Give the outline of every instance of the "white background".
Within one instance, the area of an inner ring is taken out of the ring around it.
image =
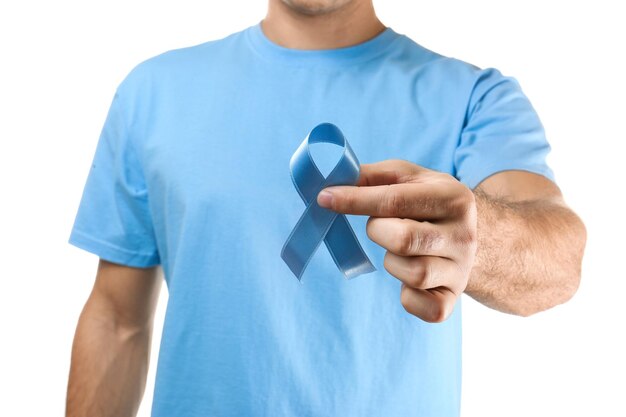
[[[382,22],[432,50],[485,67],[492,66],[517,78],[541,117],[553,148],[549,161],[568,202],[587,224],[589,236],[581,287],[571,302],[526,319],[493,311],[464,297],[464,370],[462,415],[467,416],[625,416],[626,381],[624,292],[626,288],[623,167],[626,113],[624,14],[618,10],[619,1],[539,1],[507,2],[502,0],[422,1],[379,0],[375,4]],[[0,4],[0,244],[3,287],[0,291],[0,416],[63,416],[71,344],[78,316],[93,284],[98,258],[66,243],[95,147],[115,87],[137,62],[164,51],[222,37],[258,22],[265,15],[266,1],[116,1],[24,1]],[[149,416],[157,355],[167,291],[164,284],[156,319],[149,379],[139,416]]]

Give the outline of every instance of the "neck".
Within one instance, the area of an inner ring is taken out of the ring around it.
[[[261,27],[266,37],[274,43],[287,48],[308,50],[331,49],[346,47],[355,45],[371,39],[383,31],[385,27],[376,16],[371,0],[365,1],[353,1],[336,10],[321,14],[304,14],[286,5],[280,0],[270,0],[267,15],[261,22]]]

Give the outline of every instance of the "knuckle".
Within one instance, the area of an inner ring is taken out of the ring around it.
[[[406,209],[407,203],[407,199],[405,195],[397,191],[390,185],[387,189],[387,191],[381,199],[380,202],[379,210],[383,215],[387,216],[391,216],[397,213],[403,213]]]
[[[449,237],[443,235],[441,230],[436,227],[425,227],[411,219],[403,219],[405,223],[399,230],[397,235],[395,252],[401,255],[407,256],[414,255],[423,255],[440,249],[444,247]]]
[[[466,226],[460,226],[454,234],[454,240],[459,247],[465,248],[469,250],[475,249],[477,242],[477,232],[475,228]]]
[[[448,208],[453,215],[460,217],[467,217],[474,213],[475,209],[475,198],[473,192],[466,187],[464,186],[462,192],[457,192],[448,202]]]
[[[400,255],[404,255],[404,256],[418,253],[420,245],[421,245],[420,240],[413,229],[407,226],[404,226],[399,229],[395,241],[395,252]]]
[[[341,199],[336,199],[336,204],[337,208],[346,210],[350,211],[354,210],[354,209],[356,205],[356,199],[354,194],[350,192],[347,192],[343,194]]]
[[[424,289],[429,287],[429,283],[431,280],[432,273],[430,263],[424,259],[419,258],[421,257],[417,257],[412,260],[412,264],[410,267],[410,285],[416,288]]]
[[[455,216],[460,216],[464,213],[465,209],[465,197],[459,194],[457,194],[452,197],[450,197],[447,203],[447,207],[450,212]]]
[[[440,250],[441,248],[445,247],[448,237],[443,235],[441,230],[435,226],[430,228],[423,228],[419,233],[420,249],[425,252],[436,250]]]

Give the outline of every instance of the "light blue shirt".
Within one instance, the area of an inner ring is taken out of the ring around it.
[[[406,312],[400,302],[400,282],[383,268],[384,249],[368,239],[365,229],[366,216],[346,216],[377,271],[348,280],[341,275],[324,244],[320,245],[299,282],[280,257],[281,248],[306,207],[290,181],[289,158],[312,128],[323,121],[337,124],[362,164],[397,158],[451,174],[471,188],[495,172],[514,169],[530,171],[555,179],[545,160],[550,148],[539,118],[515,79],[431,51],[389,28],[363,44],[331,50],[293,50],[271,43],[257,24],[221,39],[167,51],[134,66],[116,89],[100,136],[68,243],[113,262],[138,267],[162,264],[169,296],[158,361],[152,410],[152,417],[261,416],[371,417],[458,416],[461,390],[461,302],[446,322],[431,325]],[[320,166],[333,167],[339,154],[321,149],[313,154]]]

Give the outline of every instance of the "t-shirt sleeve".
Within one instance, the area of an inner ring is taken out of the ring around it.
[[[508,170],[522,170],[540,174],[555,182],[554,173],[545,160],[551,148],[546,138],[543,126],[537,114],[516,79],[502,75],[499,71],[493,68],[479,70],[469,101],[465,121],[461,134],[459,145],[456,150],[454,159],[456,171],[456,177],[470,188],[476,187],[481,181],[498,172]]]
[[[137,153],[128,130],[122,94],[118,85],[111,103],[95,151],[69,237],[68,243],[97,255],[101,258],[112,262],[135,267],[146,267],[160,264],[160,259],[154,235],[149,205],[147,189]]]

